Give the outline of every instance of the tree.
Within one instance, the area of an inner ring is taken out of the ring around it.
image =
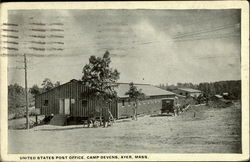
[[[39,85],[36,85],[36,84],[32,86],[29,91],[30,91],[31,94],[35,96],[36,95],[37,95],[41,93],[41,89],[37,86]]]
[[[53,88],[54,88],[54,84],[52,82],[49,78],[45,78],[42,84],[41,85],[43,86],[43,90],[44,92],[49,90]]]
[[[239,80],[235,81],[223,81],[207,83],[201,83],[198,85],[198,89],[200,90],[209,98],[214,95],[217,94],[221,94],[221,95],[226,92],[229,93],[229,99],[240,99],[241,97],[241,81]]]
[[[25,104],[25,89],[21,86],[16,83],[12,85],[9,85],[8,88],[8,111],[12,113],[15,113],[17,109],[18,109],[24,106]]]
[[[135,86],[133,82],[132,81],[129,85],[129,90],[124,94],[127,95],[128,95],[130,100],[134,102],[135,102],[134,107],[134,114],[133,119],[136,120],[137,120],[137,112],[138,104],[139,100],[143,99],[145,96],[145,95],[140,88],[139,91],[136,86]]]
[[[54,85],[54,87],[56,87],[60,86],[60,82],[58,80]]]
[[[83,83],[91,89],[91,94],[88,95],[91,95],[98,96],[99,99],[103,101],[108,104],[102,105],[103,106],[108,110],[109,114],[113,117],[109,109],[110,108],[106,105],[111,103],[117,96],[117,92],[116,94],[115,87],[117,86],[116,82],[119,78],[120,73],[115,69],[112,69],[110,66],[111,61],[110,54],[107,50],[102,57],[91,56],[89,59],[89,63],[84,66],[83,69],[82,73],[83,73],[82,79]]]

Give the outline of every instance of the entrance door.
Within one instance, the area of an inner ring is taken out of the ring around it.
[[[70,113],[70,99],[65,99],[64,102],[64,113],[65,115],[69,115]]]
[[[64,99],[59,99],[59,114],[64,114]]]
[[[70,114],[70,99],[66,98],[67,99],[59,99],[59,114],[68,115]]]

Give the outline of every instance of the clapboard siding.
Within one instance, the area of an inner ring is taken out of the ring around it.
[[[73,80],[69,82],[52,89],[35,97],[35,107],[40,109],[42,114],[46,115],[57,114],[59,113],[59,106],[60,108],[59,101],[60,99],[64,99],[66,98],[70,99],[70,114],[71,116],[80,117],[87,117],[94,113],[98,113],[102,116],[102,108],[105,108],[105,103],[101,101],[96,97],[85,95],[82,98],[82,93],[88,94],[91,90],[82,84],[75,80]],[[112,104],[108,105],[111,111],[115,118],[117,117],[117,101],[114,101]],[[83,107],[82,103],[82,99],[87,101],[87,106]],[[46,100],[48,100],[48,106],[44,106],[45,99]],[[74,99],[76,103],[72,103],[72,99]]]
[[[165,98],[172,98],[175,96],[173,95],[161,95],[159,96],[151,96],[146,99],[142,100],[138,102],[137,110],[137,114],[149,114],[161,112],[162,106],[162,99]],[[119,100],[118,105],[118,110],[117,108],[118,114],[118,118],[125,117],[129,117],[133,116],[134,112],[133,108],[134,108],[133,104],[135,103],[131,101],[129,105],[129,99],[127,98],[123,98]],[[124,100],[124,107],[122,104],[122,100]]]
[[[100,100],[97,96],[87,95],[92,91],[87,87],[80,82],[76,80],[72,80],[69,82],[64,84],[50,90],[35,97],[35,107],[40,109],[41,114],[46,115],[54,114],[58,114],[60,105],[58,100],[67,98],[70,99],[70,115],[76,117],[88,117],[94,114],[99,115],[107,114],[106,108],[108,107],[115,118],[119,118],[123,116],[133,116],[133,105],[128,105],[128,97],[124,97],[118,98],[114,101],[108,105],[104,101]],[[150,90],[155,93],[159,91],[159,95],[148,95],[146,99],[139,102],[137,112],[139,114],[149,114],[157,112],[162,109],[162,104],[161,100],[164,98],[171,98],[175,96],[175,93],[165,92],[158,89],[155,92],[155,87],[148,85],[141,85],[142,89],[144,87],[147,91],[145,92],[150,92]],[[122,84],[123,90],[127,91],[128,86],[125,86],[125,84]],[[87,105],[85,107],[82,103],[82,99],[87,101]],[[44,106],[44,101],[48,99],[48,106]],[[125,100],[125,104],[126,105],[122,106],[122,100]]]

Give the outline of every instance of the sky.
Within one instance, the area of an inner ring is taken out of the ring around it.
[[[110,53],[112,62],[111,67],[117,69],[120,73],[120,78],[118,82],[124,82],[147,83],[155,85],[162,83],[175,84],[178,82],[190,82],[194,83],[220,81],[223,80],[238,80],[241,78],[240,71],[241,42],[240,41],[240,10],[14,10],[8,12],[8,23],[16,23],[19,27],[14,27],[8,26],[8,29],[18,30],[16,34],[20,37],[15,41],[19,41],[18,45],[8,45],[19,50],[8,50],[8,53],[21,55],[26,52],[28,61],[27,63],[28,71],[28,87],[36,84],[40,86],[42,82],[45,78],[49,78],[54,82],[59,81],[64,84],[72,79],[81,79],[83,66],[88,63],[88,60],[91,55],[102,56],[107,49]],[[8,57],[8,84],[18,83],[24,86],[24,71],[15,67],[23,67],[23,57]],[[45,38],[31,37],[45,34]],[[45,42],[45,44],[37,44],[33,42]],[[51,42],[63,42],[63,44],[57,44]],[[36,31],[44,28],[45,31]],[[52,35],[60,36],[62,37],[52,37]],[[12,34],[10,31],[5,34]],[[43,47],[45,50],[38,50]],[[12,41],[11,38],[7,41]]]

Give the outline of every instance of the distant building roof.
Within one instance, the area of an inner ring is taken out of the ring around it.
[[[143,93],[147,96],[151,96],[166,95],[175,95],[175,93],[161,89],[152,85],[148,84],[134,84],[137,88],[138,90],[141,89]],[[118,97],[124,98],[122,97],[127,97],[129,96],[124,94],[129,90],[129,83],[118,83],[118,86],[116,90],[117,92]]]
[[[225,92],[222,94],[225,96],[229,95],[229,93]]]
[[[214,96],[220,99],[224,97],[220,95],[219,95],[216,95]]]
[[[188,88],[177,88],[179,89],[187,92],[194,93],[201,93],[201,91],[199,90]]]

